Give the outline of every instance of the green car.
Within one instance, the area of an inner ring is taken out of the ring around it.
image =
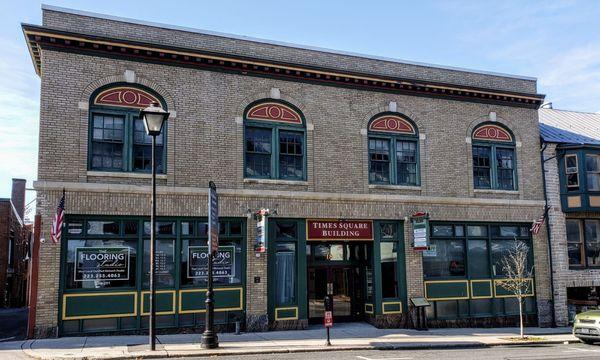
[[[573,327],[573,335],[579,339],[583,342],[587,344],[591,344],[597,341],[600,341],[600,310],[593,310],[580,313],[576,315]]]

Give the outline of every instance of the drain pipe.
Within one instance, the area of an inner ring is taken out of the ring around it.
[[[551,327],[556,328],[555,304],[554,283],[553,267],[552,252],[552,246],[550,226],[549,211],[547,190],[546,186],[545,165],[546,162],[555,158],[556,155],[551,157],[547,159],[544,159],[544,152],[549,144],[542,139],[543,146],[540,153],[541,159],[544,196],[545,206],[544,210],[547,216],[546,226],[547,234],[549,262],[550,280],[551,299],[552,303],[551,314]]]

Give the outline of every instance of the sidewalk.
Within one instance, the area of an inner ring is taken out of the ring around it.
[[[320,326],[301,331],[278,331],[259,333],[249,333],[240,335],[219,334],[220,348],[213,350],[202,350],[199,344],[199,334],[158,335],[157,351],[151,353],[147,348],[148,337],[143,335],[127,336],[69,337],[54,339],[30,340],[20,342],[0,343],[0,360],[6,355],[19,350],[31,357],[41,359],[129,359],[167,357],[204,356],[244,354],[304,352],[312,351],[403,348],[409,349],[463,347],[480,347],[524,343],[511,341],[510,337],[518,336],[518,328],[478,329],[469,328],[457,329],[435,329],[423,332],[414,330],[398,329],[377,329],[365,323],[336,324],[331,332],[332,346],[324,347],[325,329]],[[526,328],[526,334],[542,338],[534,343],[561,343],[567,341],[578,341],[571,334],[571,328]]]

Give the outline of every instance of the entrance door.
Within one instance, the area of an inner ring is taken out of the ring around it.
[[[356,266],[334,265],[328,266],[308,267],[308,296],[309,322],[314,323],[322,322],[324,315],[324,299],[327,294],[327,287],[328,283],[332,284],[333,298],[333,313],[334,321],[353,321],[362,319],[364,306],[363,287],[363,282],[360,268]]]

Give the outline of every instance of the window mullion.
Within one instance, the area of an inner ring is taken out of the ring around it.
[[[390,153],[389,155],[390,163],[389,167],[390,175],[390,184],[398,184],[397,175],[397,166],[396,149],[397,143],[396,138],[392,137],[388,139],[390,143],[389,149]]]
[[[129,172],[133,171],[133,165],[132,167],[133,159],[133,130],[132,132],[133,124],[133,118],[130,112],[125,118],[124,131],[124,147],[123,156],[125,157],[123,162],[124,170]]]
[[[280,179],[279,168],[279,129],[275,126],[272,130],[272,135],[271,158],[271,179]]]
[[[499,189],[498,172],[497,170],[498,164],[497,160],[496,147],[495,145],[491,145],[490,148],[490,154],[491,158],[490,171],[491,189]]]

